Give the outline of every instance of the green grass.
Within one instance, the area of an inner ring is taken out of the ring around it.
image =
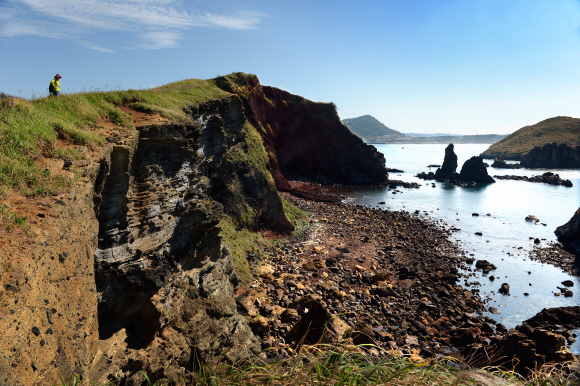
[[[250,266],[246,258],[248,253],[258,253],[265,247],[273,243],[266,239],[256,232],[252,232],[244,228],[239,229],[233,219],[226,215],[219,224],[222,229],[221,235],[231,251],[235,267],[242,281],[242,285],[248,284],[253,278]]]
[[[568,117],[555,117],[540,122],[534,125],[524,127],[516,131],[500,141],[495,143],[486,150],[483,155],[489,157],[493,157],[500,155],[507,159],[515,159],[519,160],[520,155],[529,151],[537,146],[541,146],[555,142],[559,144],[565,143],[573,145],[580,145],[580,119]]]
[[[4,205],[0,205],[0,230],[5,230],[3,231],[9,232],[16,227],[21,228],[26,234],[30,235],[30,225],[26,222],[27,218],[26,216],[21,216],[14,212],[10,212]]]
[[[509,370],[497,368],[471,369],[451,358],[442,358],[430,361],[413,361],[408,357],[400,356],[396,352],[384,353],[379,357],[372,357],[361,350],[362,346],[354,347],[341,344],[331,346],[321,345],[305,347],[299,354],[289,349],[290,357],[278,362],[267,363],[257,357],[231,365],[226,364],[216,365],[205,363],[198,363],[198,370],[188,377],[155,383],[144,371],[137,372],[142,380],[141,385],[152,386],[187,385],[204,386],[238,385],[251,386],[322,385],[335,386],[379,386],[443,385],[454,386],[480,385],[547,386],[555,385],[570,386],[579,385],[578,374],[552,366],[545,366],[537,370],[530,377],[525,378]],[[73,374],[67,382],[63,381],[54,386],[77,386],[79,377]]]
[[[100,119],[105,118],[124,129],[133,129],[130,117],[118,108],[123,105],[139,111],[160,113],[163,117],[177,121],[186,119],[184,108],[211,99],[220,98],[227,94],[209,81],[190,79],[147,90],[102,91],[62,94],[57,98],[51,97],[28,100],[17,98],[4,99],[0,101],[0,184],[5,190],[10,188],[21,189],[28,195],[46,194],[61,190],[69,185],[58,178],[43,178],[43,171],[35,161],[40,155],[56,158],[75,157],[72,150],[60,148],[55,144],[59,138],[75,145],[100,145],[106,140],[93,131]]]

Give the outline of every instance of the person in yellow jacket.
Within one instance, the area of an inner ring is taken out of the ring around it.
[[[62,78],[58,73],[50,83],[49,88],[49,93],[54,96],[58,96],[60,92],[60,79]]]

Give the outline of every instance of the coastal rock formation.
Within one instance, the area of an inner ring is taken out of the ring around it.
[[[463,165],[461,171],[459,175],[459,180],[466,182],[485,183],[492,183],[496,181],[492,177],[488,175],[487,170],[483,162],[482,157],[478,156],[474,156],[466,161]]]
[[[516,163],[512,163],[508,164],[501,156],[495,158],[493,163],[491,166],[495,168],[508,169],[519,169],[524,167],[520,164]]]
[[[301,179],[323,184],[366,185],[383,185],[387,183],[388,177],[384,156],[372,146],[366,144],[342,123],[336,111],[336,106],[332,103],[318,103],[273,87],[261,85],[255,75],[237,73],[215,79],[216,85],[226,91],[237,94],[242,98],[246,112],[250,121],[260,132],[270,160],[270,169],[279,190],[292,191],[287,179]]]
[[[457,156],[454,152],[454,146],[451,142],[445,149],[445,154],[443,163],[441,167],[436,170],[435,174],[435,178],[438,180],[453,179],[451,180],[459,179],[456,171],[458,164],[457,160]]]
[[[495,349],[501,350],[503,358],[515,358],[514,363],[516,370],[524,374],[534,370],[545,363],[552,362],[558,363],[575,360],[574,356],[565,346],[567,341],[573,343],[571,330],[580,326],[580,306],[544,309],[533,317],[525,321],[514,329],[510,330],[509,334],[498,342]]]
[[[33,205],[42,209],[35,222],[35,243],[27,245],[12,242],[1,245],[11,258],[1,263],[11,274],[1,276],[0,303],[9,305],[11,318],[20,323],[10,323],[0,338],[1,346],[11,351],[0,359],[0,385],[54,384],[59,378],[84,370],[97,385],[109,382],[131,384],[138,370],[144,370],[160,379],[168,379],[183,375],[183,368],[192,369],[196,361],[238,360],[260,350],[260,345],[244,317],[238,314],[234,295],[239,279],[230,250],[222,241],[220,223],[226,213],[240,226],[252,230],[264,229],[279,234],[292,230],[273,182],[267,174],[268,161],[255,131],[245,120],[243,104],[236,95],[191,106],[187,111],[189,119],[180,123],[165,121],[137,125],[137,130],[110,136],[104,146],[91,150],[90,160],[74,160],[73,165],[79,178],[69,195],[42,199]]]
[[[559,241],[567,243],[574,243],[580,241],[580,207],[575,213],[571,219],[565,224],[558,227],[555,231]]]
[[[527,168],[580,168],[580,146],[570,146],[567,144],[558,144],[556,142],[539,147],[535,147],[527,153],[523,154],[521,158],[521,165]]]
[[[486,166],[480,156],[475,156],[466,161],[463,166],[460,173],[456,173],[457,165],[457,156],[454,152],[454,148],[453,144],[449,144],[445,150],[445,155],[443,165],[437,169],[435,173],[431,172],[427,173],[419,173],[416,177],[423,179],[435,179],[442,182],[448,182],[458,186],[471,185],[478,183],[492,183],[496,181],[487,173]]]
[[[561,179],[559,175],[551,172],[547,172],[543,174],[530,177],[525,176],[507,175],[495,175],[494,178],[505,180],[514,180],[532,182],[549,184],[550,185],[572,187],[573,183],[569,180],[565,180]]]

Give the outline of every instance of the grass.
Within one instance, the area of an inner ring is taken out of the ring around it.
[[[520,155],[529,151],[537,146],[541,146],[555,142],[559,144],[566,143],[574,145],[580,145],[580,119],[568,117],[555,117],[540,122],[534,125],[524,127],[516,131],[505,138],[489,147],[483,154],[484,156],[493,157],[500,155],[506,158],[519,160]]]
[[[256,232],[252,232],[244,228],[239,229],[233,219],[226,215],[219,224],[222,229],[221,235],[231,251],[235,267],[242,281],[242,285],[245,285],[252,281],[253,277],[251,271],[247,258],[248,253],[256,254],[261,253],[262,249],[270,245],[272,243]]]
[[[10,212],[4,205],[0,205],[0,230],[6,232],[10,232],[16,227],[20,228],[28,235],[30,235],[30,225],[26,222],[27,218],[26,216],[21,216],[14,212]]]
[[[96,133],[95,129],[101,119],[107,119],[122,129],[133,130],[131,118],[118,108],[123,105],[139,111],[160,113],[163,117],[176,121],[187,119],[184,108],[207,100],[222,97],[228,94],[209,81],[190,79],[147,90],[105,91],[84,92],[72,94],[62,94],[57,98],[51,97],[26,100],[19,98],[9,98],[0,100],[0,184],[5,190],[11,188],[20,189],[27,195],[39,195],[57,192],[70,185],[58,177],[45,178],[43,171],[36,161],[40,155],[52,158],[77,158],[82,156],[67,147],[59,147],[56,141],[60,139],[73,145],[101,145],[105,139]]]
[[[340,386],[371,385],[392,386],[423,385],[480,385],[549,386],[553,385],[570,386],[579,384],[578,374],[551,366],[545,366],[537,370],[530,378],[525,378],[512,371],[498,368],[470,369],[450,357],[429,361],[420,361],[392,352],[385,352],[379,357],[373,357],[363,350],[374,347],[362,346],[354,347],[343,344],[309,346],[297,353],[289,349],[291,355],[286,359],[274,362],[267,362],[257,357],[231,365],[211,365],[207,363],[198,363],[198,370],[186,378],[182,378],[156,383],[143,371],[138,372],[142,379],[141,385],[152,386],[186,385],[199,386],[242,385],[246,386],[319,385]],[[62,380],[56,386],[76,386],[80,384],[80,376],[74,375],[66,382]],[[103,386],[113,386],[111,383]]]

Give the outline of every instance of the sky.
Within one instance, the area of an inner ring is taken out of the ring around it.
[[[342,119],[370,114],[392,129],[402,132],[470,134],[504,134],[554,116],[580,117],[580,0],[331,0],[0,0],[0,91],[25,98],[46,97],[49,81],[58,73],[62,76],[61,89],[65,93],[99,90],[149,88],[189,78],[207,79],[239,71],[257,75],[262,84],[280,88],[315,101],[334,102]]]

